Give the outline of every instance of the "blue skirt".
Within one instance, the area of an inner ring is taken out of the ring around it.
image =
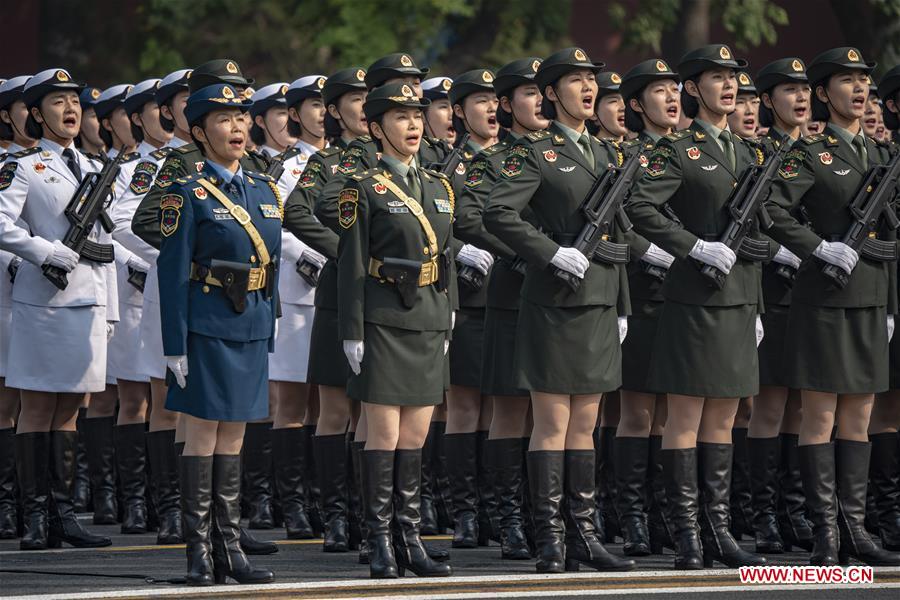
[[[166,402],[166,409],[207,420],[245,422],[267,418],[269,411],[268,376],[268,339],[246,342],[235,342],[188,332],[187,342],[188,373],[184,390],[177,385],[172,374],[167,372],[168,392]]]

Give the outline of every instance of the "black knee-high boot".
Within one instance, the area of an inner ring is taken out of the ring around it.
[[[118,505],[116,485],[115,460],[115,448],[113,436],[115,417],[84,418],[83,425],[92,488],[93,518],[93,523],[99,525],[109,525],[118,523]]]
[[[180,499],[183,524],[183,534],[186,545],[187,567],[187,584],[192,585],[212,585],[214,581],[214,570],[210,537],[212,506],[212,472],[213,456],[179,456],[179,478],[181,494]]]
[[[319,479],[325,531],[323,548],[324,552],[347,552],[349,548],[348,521],[348,470],[345,433],[334,435],[314,437],[316,468]]]
[[[357,520],[359,524],[361,539],[359,545],[358,564],[368,564],[368,529],[367,529],[363,489],[363,475],[362,470],[364,466],[362,454],[364,451],[365,441],[352,441],[350,447],[353,470],[353,474],[359,493],[359,502],[353,507],[357,512]]]
[[[452,496],[447,467],[447,460],[445,439],[446,421],[433,421],[430,427],[432,431],[434,448],[432,452],[431,461],[433,472],[432,492],[434,500],[439,532],[443,533],[453,528],[454,521]]]
[[[391,540],[391,525],[393,502],[394,469],[395,451],[367,450],[361,452],[362,462],[362,479],[363,501],[366,516],[368,559],[371,578],[377,579],[396,578],[400,575]]]
[[[88,461],[87,452],[83,422],[86,418],[87,409],[83,407],[78,410],[78,416],[76,424],[76,429],[79,433],[76,455],[76,473],[73,491],[73,499],[75,511],[79,513],[89,512],[91,501],[91,490],[90,471]]]
[[[754,458],[750,463],[750,484],[752,493],[753,523],[757,552],[778,554],[783,553],[784,547],[778,527],[776,514],[777,474],[780,461],[780,449],[781,443],[778,437],[771,438],[747,438],[748,453]]]
[[[880,537],[885,550],[900,551],[900,435],[894,431],[889,433],[873,434],[869,436],[871,444],[870,481],[874,496]]]
[[[622,535],[616,504],[617,491],[616,486],[615,461],[614,453],[615,449],[616,427],[600,427],[596,429],[597,437],[595,444],[597,475],[597,496],[600,500],[598,505],[602,509],[595,521],[600,521],[602,525],[602,537],[606,543],[613,543],[617,537]]]
[[[180,504],[180,493],[175,442],[175,429],[147,432],[146,437],[151,475],[151,483],[159,520],[157,543],[162,545],[183,543]]]
[[[22,502],[23,516],[23,533],[20,543],[20,550],[39,550],[48,548],[48,517],[50,490],[49,468],[50,436],[48,432],[19,433],[15,437],[16,450],[15,455],[19,488]]]
[[[138,534],[147,532],[146,480],[145,423],[115,426],[114,435],[117,467],[123,500],[123,515],[121,529],[122,534]]]
[[[565,530],[561,508],[563,496],[564,458],[564,451],[530,451],[527,456],[529,485],[532,499],[531,504],[535,530],[535,538],[537,558],[536,569],[538,573],[563,573],[565,566],[565,555],[566,547],[564,542]]]
[[[784,433],[780,435],[781,441],[781,457],[778,475],[779,486],[777,500],[778,525],[786,552],[790,552],[793,545],[808,551],[813,551],[813,535],[812,526],[806,516],[806,502],[800,466],[800,454],[798,444],[799,435]]]
[[[306,427],[272,429],[273,462],[275,471],[275,482],[278,491],[287,539],[313,539],[313,532],[306,510],[305,502],[306,498],[305,491],[306,453],[308,432]]]
[[[676,555],[673,568],[680,570],[697,570],[703,568],[702,552],[700,544],[698,519],[699,503],[697,460],[697,448],[688,449],[662,449],[660,454],[665,482],[669,522]]]
[[[743,535],[754,536],[751,486],[750,481],[747,438],[748,428],[733,428],[732,433],[733,463],[731,472],[730,495],[729,501],[731,514],[730,523],[730,530],[733,536],[739,541]]]
[[[433,465],[434,445],[434,440],[436,429],[433,422],[429,428],[422,450],[421,509],[421,523],[420,530],[422,535],[435,535],[439,533],[438,519],[435,504],[434,494],[435,476]]]
[[[14,539],[17,534],[16,465],[15,438],[15,428],[10,428],[0,429],[0,539]]]
[[[273,494],[271,478],[272,469],[271,422],[265,423],[247,423],[242,451],[244,479],[244,494],[248,512],[250,529],[274,529],[273,503]]]
[[[835,460],[834,443],[799,446],[800,467],[805,495],[813,527],[814,541],[809,564],[817,566],[829,566],[838,564],[839,536],[837,514]]]
[[[664,548],[674,549],[670,524],[668,518],[667,503],[665,487],[665,479],[662,467],[661,457],[662,435],[650,435],[648,439],[648,451],[647,514],[650,546],[652,554],[662,554]]]
[[[491,476],[495,458],[490,452],[486,444],[488,437],[488,431],[476,431],[477,453],[476,465],[477,469],[477,488],[478,504],[477,508],[478,530],[478,546],[489,546],[491,540],[499,541],[499,521],[497,515],[497,501],[495,496]]]
[[[91,534],[81,526],[74,511],[71,494],[75,475],[75,457],[78,435],[76,431],[55,431],[50,433],[50,497],[48,527],[48,547],[59,547],[62,542],[81,548],[89,548],[102,547],[111,545],[111,541],[108,537]]]
[[[477,497],[477,433],[462,433],[460,434],[445,434],[444,441],[446,451],[447,467],[453,500],[454,519],[452,548],[474,548],[478,546]]]
[[[616,437],[614,443],[614,453],[616,484],[618,494],[616,498],[619,521],[624,541],[624,554],[628,556],[645,556],[650,554],[650,543],[644,504],[649,454],[649,438],[637,437]]]
[[[523,438],[505,438],[499,439],[487,440],[485,448],[488,455],[492,457],[490,478],[493,482],[494,493],[499,523],[499,536],[501,547],[501,559],[526,560],[532,557],[525,534],[522,512],[523,477]]]

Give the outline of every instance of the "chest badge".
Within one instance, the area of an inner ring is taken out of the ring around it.
[[[265,218],[273,218],[280,219],[281,215],[279,210],[277,206],[269,204],[261,204],[260,207],[262,213]]]
[[[569,173],[575,170],[575,166],[573,165],[569,166],[563,167],[559,167],[559,170],[564,173]]]
[[[59,183],[61,180],[55,176],[52,175],[44,181],[51,184]]]
[[[642,168],[646,168],[649,164],[649,160],[647,156],[643,154],[642,154],[640,155],[639,156],[639,163]]]
[[[837,175],[841,176],[845,176],[850,173],[850,169],[845,169],[841,170],[834,170],[833,172]]]
[[[462,176],[466,173],[466,169],[465,165],[461,162],[456,166],[455,173]]]
[[[698,160],[701,155],[701,151],[695,146],[692,147],[688,148],[687,147],[686,151],[688,158],[692,160]]]
[[[195,163],[195,168],[198,173],[202,170],[205,163],[204,161],[198,161],[196,162]]]
[[[544,159],[548,162],[556,162],[558,158],[557,154],[553,149],[549,150],[543,151],[543,155]]]
[[[450,202],[447,200],[435,198],[434,201],[435,207],[438,212],[448,214],[452,213],[452,208]]]
[[[387,193],[387,187],[382,183],[378,182],[373,184],[373,189],[377,194],[382,195]],[[390,201],[388,204],[391,205]]]
[[[706,171],[710,172],[715,170],[718,166],[717,164],[712,164],[708,165],[702,165],[701,168]]]
[[[302,171],[300,168],[294,168],[291,170],[292,176],[297,177],[298,177],[301,175]]]
[[[397,200],[392,200],[387,202],[387,206],[390,207],[400,207],[405,206],[404,202]]]
[[[828,165],[832,164],[833,160],[833,155],[829,152],[823,152],[818,154],[820,160],[824,165]]]
[[[47,168],[45,164],[41,162],[36,162],[33,166],[35,172],[39,174],[45,172],[43,171]]]
[[[206,189],[202,187],[197,187],[192,190],[196,198],[202,200],[208,198],[208,193]]]

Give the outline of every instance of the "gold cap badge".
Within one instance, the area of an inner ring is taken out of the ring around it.
[[[847,54],[848,59],[853,62],[857,62],[860,60],[859,55],[854,49],[850,49]]]
[[[62,70],[58,70],[56,74],[56,79],[61,82],[66,82],[70,80],[70,78],[66,72]]]
[[[532,68],[534,72],[537,72],[541,62],[540,60],[534,60],[532,64]]]
[[[796,72],[802,72],[804,68],[803,64],[800,60],[796,59],[794,59],[791,65],[792,69]]]
[[[286,84],[282,85],[280,92],[283,95],[285,95],[289,88],[290,87]]]
[[[235,97],[232,88],[228,86],[224,86],[222,89],[222,97],[226,98],[227,99],[232,99]]]
[[[228,73],[233,74],[237,74],[238,70],[236,64],[233,62],[229,61],[228,63],[227,61],[225,68]]]
[[[90,93],[91,97],[95,100],[99,98],[101,94],[100,90],[96,88],[93,88]]]
[[[660,60],[659,59],[656,63],[656,68],[658,72],[666,72],[669,70],[667,64]]]
[[[619,74],[614,72],[613,72],[610,77],[612,83],[616,84],[620,84],[621,82],[621,78]]]
[[[415,97],[413,92],[411,88],[407,85],[403,85],[401,89],[401,94],[405,97],[410,98]]]
[[[452,81],[448,78],[446,78],[442,81],[442,85],[441,83],[443,89],[449,91],[449,90],[452,86]]]
[[[729,50],[726,46],[722,46],[719,51],[720,57],[724,60],[729,60],[732,58]]]
[[[586,61],[587,59],[586,55],[585,54],[581,49],[576,49],[574,53],[574,58],[579,61]]]
[[[482,76],[483,81],[487,83],[491,83],[494,79],[493,74],[489,71],[483,71]]]
[[[362,81],[364,80],[366,74],[364,70],[363,69],[359,69],[356,74],[357,80]]]
[[[317,79],[316,84],[319,89],[321,89],[325,86],[326,79],[325,77],[321,77]]]
[[[411,67],[412,65],[412,61],[410,57],[405,54],[401,56],[400,61],[401,65],[405,67]]]
[[[740,73],[738,78],[740,85],[742,85],[747,86],[751,84],[750,79],[747,74],[742,72],[743,73]]]

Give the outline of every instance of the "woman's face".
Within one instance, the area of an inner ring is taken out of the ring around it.
[[[25,135],[25,124],[28,114],[27,108],[23,101],[17,99],[5,110],[4,121],[12,127],[13,131],[14,141],[21,145],[21,142],[30,142],[34,140]]]
[[[93,108],[86,108],[83,113],[81,122],[80,133],[83,139],[87,141],[90,145],[101,149],[105,144],[99,135],[100,125],[99,121]]]
[[[454,106],[455,114],[465,121],[471,135],[482,140],[496,138],[499,132],[499,125],[497,121],[496,114],[499,102],[494,92],[476,92],[465,97],[462,103]]]
[[[363,108],[367,92],[361,90],[345,93],[339,98],[337,105],[333,105],[328,108],[333,118],[340,120],[345,128],[354,136],[366,135],[368,132],[367,123]]]
[[[736,103],[736,110],[728,115],[728,124],[732,132],[743,138],[752,138],[756,137],[760,100],[758,96],[752,93],[738,93]]]
[[[795,82],[786,82],[774,86],[770,94],[764,94],[763,101],[767,107],[772,110],[777,118],[785,123],[790,128],[797,127],[805,123],[810,115],[810,100],[811,92],[810,87],[807,83]]]
[[[530,131],[539,131],[547,128],[551,122],[541,114],[541,106],[543,99],[537,85],[533,83],[519,85],[513,91],[511,99],[504,97],[502,101],[504,109],[512,114],[514,119],[524,128]]]
[[[325,134],[324,120],[325,116],[325,105],[320,97],[306,98],[300,103],[299,108],[295,113],[301,125],[304,134],[309,135],[317,139],[323,138]]]
[[[595,73],[587,69],[579,69],[563,75],[554,86],[547,86],[546,93],[546,98],[556,104],[557,117],[568,114],[572,119],[583,121],[590,119],[594,114],[594,104],[598,91]]]
[[[40,105],[32,110],[32,114],[38,123],[43,124],[45,137],[52,137],[62,140],[70,140],[75,138],[79,133],[81,122],[81,107],[78,94],[70,90],[49,92],[41,101]]]
[[[289,133],[288,128],[289,116],[287,106],[274,106],[255,118],[255,122],[264,130],[268,144],[277,150],[282,151],[293,146],[297,143],[297,139]]]
[[[882,118],[882,108],[878,98],[875,94],[870,94],[866,102],[866,108],[861,122],[865,135],[876,138],[879,120]]]
[[[604,96],[598,100],[596,108],[596,116],[601,126],[615,137],[623,137],[627,132],[625,125],[625,104],[621,94],[613,93]]]
[[[204,145],[207,155],[214,160],[225,163],[237,161],[242,157],[245,151],[248,127],[246,123],[246,113],[236,108],[211,111],[204,119],[203,127],[194,126],[192,130],[195,137]]]
[[[680,94],[677,83],[671,78],[652,82],[643,89],[640,95],[640,103],[634,97],[631,101],[631,108],[639,113],[643,113],[644,120],[662,129],[675,129],[678,125],[680,114]]]
[[[432,135],[439,139],[442,139],[452,144],[456,138],[456,133],[453,127],[452,120],[453,111],[449,99],[442,98],[433,101],[426,109],[425,116]]]
[[[826,86],[817,86],[816,92],[818,99],[830,105],[830,110],[846,120],[851,120],[861,119],[865,113],[869,91],[868,76],[861,70],[855,69],[834,74],[829,79]]]
[[[395,154],[398,159],[405,160],[417,153],[422,139],[424,122],[421,110],[417,108],[405,107],[399,107],[388,110],[383,116],[381,124],[373,123],[373,133],[378,139],[382,140],[384,152],[388,154]]]
[[[128,147],[133,147],[136,143],[131,131],[131,122],[123,107],[119,106],[114,109],[107,118],[104,119],[102,125],[116,137],[117,137],[120,143]]]
[[[705,108],[714,114],[719,116],[731,114],[736,108],[737,83],[734,69],[726,68],[714,68],[703,72],[696,83],[692,81],[686,81],[685,88],[689,94],[698,98],[701,109]]]
[[[144,104],[137,116],[136,123],[142,129],[145,139],[154,146],[162,146],[168,143],[174,135],[164,130],[160,122],[160,110],[155,101],[151,101]]]

